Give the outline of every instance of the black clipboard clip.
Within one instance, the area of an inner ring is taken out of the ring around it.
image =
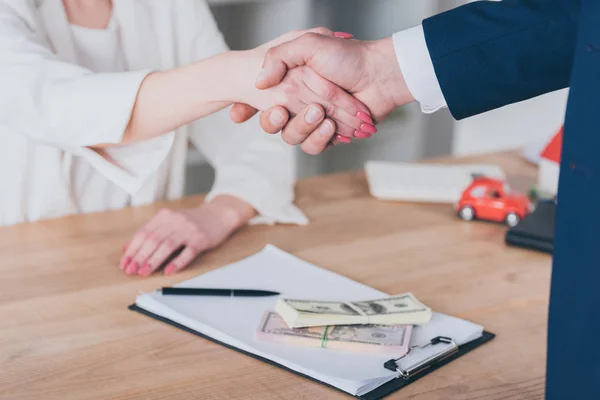
[[[427,344],[420,346],[417,345],[411,346],[406,354],[396,359],[391,359],[384,363],[384,367],[387,369],[398,373],[398,378],[409,379],[414,375],[438,363],[448,357],[458,352],[459,348],[457,344],[449,337],[438,336],[434,338]],[[431,346],[436,345],[441,343],[446,344],[450,344],[451,346],[442,352],[426,358],[411,366],[404,368],[398,362],[408,355],[414,348],[422,349]]]

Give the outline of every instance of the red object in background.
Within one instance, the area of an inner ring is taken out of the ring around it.
[[[513,191],[504,181],[496,179],[484,177],[476,177],[473,181],[463,192],[461,198],[456,207],[456,210],[460,218],[467,221],[475,219],[485,220],[505,223],[509,226],[514,226],[528,214],[532,208],[532,204],[528,197],[518,192]]]
[[[546,159],[555,163],[560,164],[562,146],[562,142],[563,132],[564,127],[561,127],[558,132],[557,132],[546,146],[540,155],[542,159]]]

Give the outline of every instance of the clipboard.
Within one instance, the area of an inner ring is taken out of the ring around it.
[[[433,356],[421,361],[416,365],[405,365],[401,362],[404,357],[388,360],[383,367],[398,373],[396,378],[361,396],[354,396],[333,386],[312,377],[293,370],[271,360],[261,357],[225,343],[171,320],[150,312],[132,304],[129,309],[193,334],[223,346],[308,379],[333,389],[348,396],[363,400],[376,400],[381,399],[395,392],[477,348],[493,339],[496,335],[485,330],[479,338],[459,346],[450,338],[441,336],[432,338],[430,342],[422,346],[411,346],[409,352],[422,348],[444,344],[448,345],[446,349],[437,353]]]

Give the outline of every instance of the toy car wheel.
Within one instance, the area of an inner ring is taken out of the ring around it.
[[[470,221],[474,219],[475,217],[475,212],[473,208],[469,206],[464,206],[459,209],[458,214],[458,215],[462,220],[466,221]]]
[[[511,212],[506,215],[505,222],[509,227],[513,227],[517,225],[520,221],[520,218],[516,213],[512,212]]]

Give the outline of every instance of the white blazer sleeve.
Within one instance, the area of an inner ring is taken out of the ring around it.
[[[308,224],[307,218],[294,204],[295,165],[294,148],[284,143],[279,136],[266,134],[261,129],[257,117],[243,124],[235,124],[230,120],[228,110],[224,110],[194,123],[191,136],[192,142],[206,157],[216,171],[215,183],[206,200],[209,200],[220,194],[228,194],[242,199],[250,204],[258,211],[259,215],[252,223],[283,223]],[[205,1],[197,1],[193,4],[195,20],[190,52],[191,61],[195,61],[229,50]]]
[[[142,184],[124,168],[113,163],[99,153],[87,147],[105,143],[112,144],[119,143],[128,123],[140,85],[150,71],[96,74],[89,70],[61,60],[40,42],[34,29],[8,4],[0,3],[0,124],[16,134],[27,136],[33,140],[63,149],[68,152],[86,157],[92,164],[110,179],[130,191],[138,190]]]

